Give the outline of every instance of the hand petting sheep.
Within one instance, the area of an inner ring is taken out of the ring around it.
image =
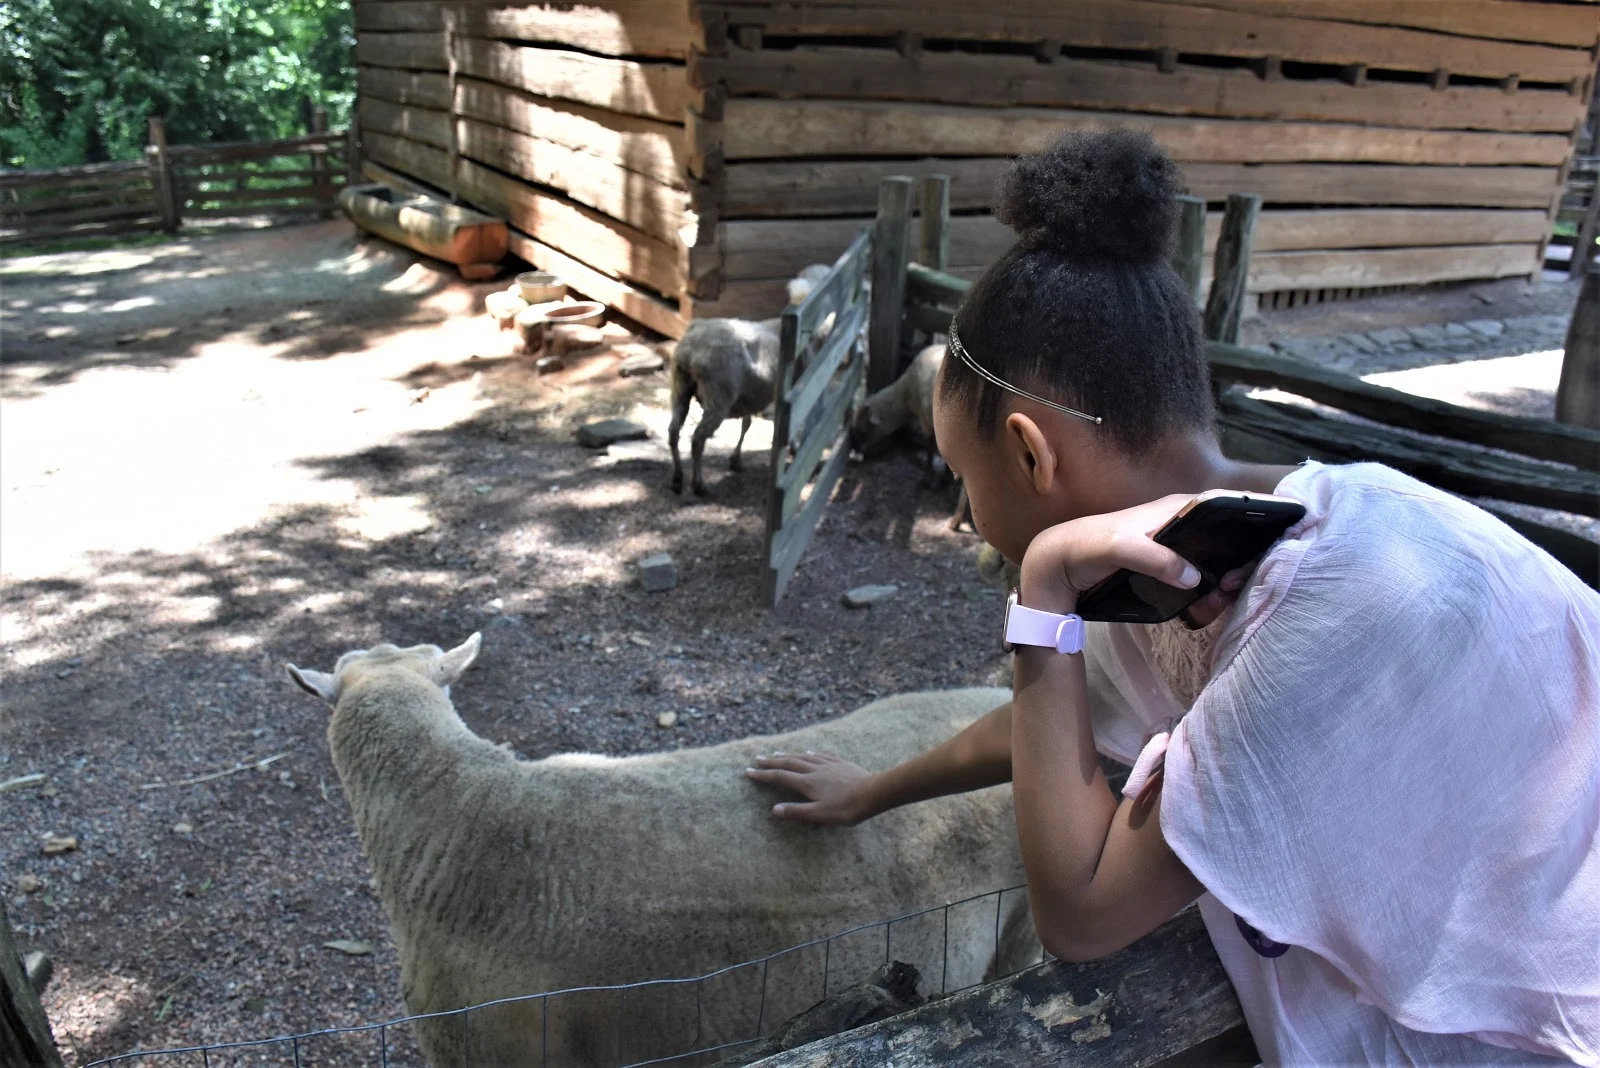
[[[473,733],[456,714],[447,693],[480,652],[477,634],[457,648],[382,646],[344,654],[329,673],[288,666],[294,682],[333,706],[328,741],[399,952],[404,999],[411,1014],[435,1013],[556,990],[698,976],[861,925],[1022,883],[1009,786],[938,799],[889,812],[856,827],[825,828],[774,818],[769,809],[780,798],[744,775],[761,753],[827,750],[872,767],[889,767],[948,738],[1011,696],[1001,689],[906,694],[875,702],[852,715],[778,736],[623,758],[574,753],[526,762]],[[764,1031],[815,1003],[824,991],[824,950],[820,945],[761,966],[728,972],[698,990],[692,983],[600,992],[519,1001],[414,1023],[423,1052],[436,1068],[465,1063],[492,1065],[628,1063],[753,1037],[765,980]],[[1039,953],[1023,892],[949,911],[948,956],[941,912],[894,928],[892,955],[953,989],[1032,962]],[[827,952],[827,990],[838,991],[883,963],[885,939],[878,933],[839,941]]]

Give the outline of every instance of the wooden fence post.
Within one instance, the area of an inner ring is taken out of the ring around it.
[[[913,181],[910,177],[890,177],[882,179],[872,244],[871,303],[868,332],[869,356],[867,391],[871,393],[892,383],[899,373],[900,352]]]
[[[1215,252],[1212,283],[1204,314],[1204,335],[1209,340],[1237,343],[1244,304],[1247,297],[1247,284],[1254,230],[1263,198],[1255,194],[1229,194],[1218,243]]]
[[[920,188],[920,234],[919,251],[916,261],[924,266],[943,271],[947,267],[950,200],[950,179],[948,175],[929,175],[922,178]]]
[[[325,142],[315,147],[311,155],[313,176],[313,198],[321,209],[320,214],[324,217],[331,217],[333,208],[333,191],[327,150],[329,145]],[[318,106],[313,112],[311,134],[327,134],[327,110]]]
[[[1589,264],[1584,270],[1582,285],[1569,326],[1556,398],[1556,418],[1559,422],[1600,429],[1600,274],[1595,270],[1600,264]]]
[[[361,167],[361,148],[359,119],[353,110],[346,133],[345,153],[347,170],[346,180],[349,185],[360,184],[362,180]]]
[[[1206,203],[1202,198],[1185,195],[1179,197],[1180,215],[1177,246],[1174,252],[1172,266],[1184,284],[1196,306],[1200,305],[1204,254]]]
[[[0,1064],[40,1066],[44,1068],[61,1068],[62,1060],[53,1039],[49,1023],[38,996],[27,976],[19,953],[13,941],[8,915],[0,901]]]
[[[457,9],[446,5],[442,10],[444,44],[446,55],[447,68],[449,171],[449,195],[452,203],[459,203],[460,199],[457,189],[460,183],[459,170],[460,157],[457,118],[457,93],[458,79],[457,56]]]
[[[148,146],[146,152],[152,170],[151,179],[154,189],[163,230],[170,234],[176,233],[181,223],[177,195],[170,157],[168,153],[164,120],[156,115],[148,119]]]

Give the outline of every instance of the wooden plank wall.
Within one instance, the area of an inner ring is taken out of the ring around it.
[[[699,259],[701,285],[691,302],[695,314],[767,314],[782,301],[781,281],[801,265],[831,259],[870,218],[882,176],[945,173],[951,175],[951,271],[971,277],[1008,245],[1008,235],[985,214],[1008,157],[1046,145],[1061,129],[1127,124],[1151,129],[1179,163],[1192,191],[1214,203],[1207,238],[1214,241],[1222,201],[1229,192],[1257,192],[1265,198],[1250,281],[1252,292],[1379,287],[1536,272],[1592,87],[1600,12],[1594,4],[1500,0],[1006,0],[982,5],[958,0],[707,0],[692,7],[693,39],[686,58],[690,104],[684,149],[694,184],[718,210],[715,246]]]
[[[598,0],[584,5],[556,2],[514,6],[477,0],[447,4],[431,0],[356,0],[360,118],[366,155],[373,163],[506,218],[518,233],[513,247],[541,267],[560,271],[579,288],[664,334],[681,334],[680,304],[695,295],[695,267],[711,244],[716,205],[700,205],[690,184],[685,145],[690,94],[685,73],[690,33],[688,0]]]

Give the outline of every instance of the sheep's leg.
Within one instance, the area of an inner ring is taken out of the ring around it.
[[[692,487],[695,494],[703,497],[709,495],[703,479],[702,470],[705,445],[726,417],[726,408],[708,409],[702,399],[702,416],[692,436],[691,446],[692,460]]]
[[[674,374],[672,388],[672,415],[668,430],[668,440],[672,461],[672,471],[670,485],[673,492],[681,494],[683,487],[683,473],[679,447],[680,433],[687,416],[693,393],[689,383],[680,381],[678,375]],[[696,481],[698,482],[698,465]]]
[[[965,485],[958,484],[959,488],[959,495],[955,511],[948,523],[950,531],[960,531],[964,523],[972,523],[970,500]]]
[[[742,472],[742,460],[741,455],[742,445],[746,435],[752,424],[753,417],[749,415],[742,417],[740,434],[729,463],[729,471],[734,472]]]

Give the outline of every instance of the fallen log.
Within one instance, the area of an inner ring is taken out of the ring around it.
[[[891,1063],[898,1068],[973,1068],[995,1064],[1019,1068],[1152,1065],[1235,1030],[1243,1023],[1241,1010],[1196,909],[1191,908],[1117,954],[1088,963],[1045,962],[1011,977],[929,1003],[900,1015],[781,1053],[760,1062],[764,1068],[874,1068]],[[1253,1048],[1243,1065],[1257,1062]]]

